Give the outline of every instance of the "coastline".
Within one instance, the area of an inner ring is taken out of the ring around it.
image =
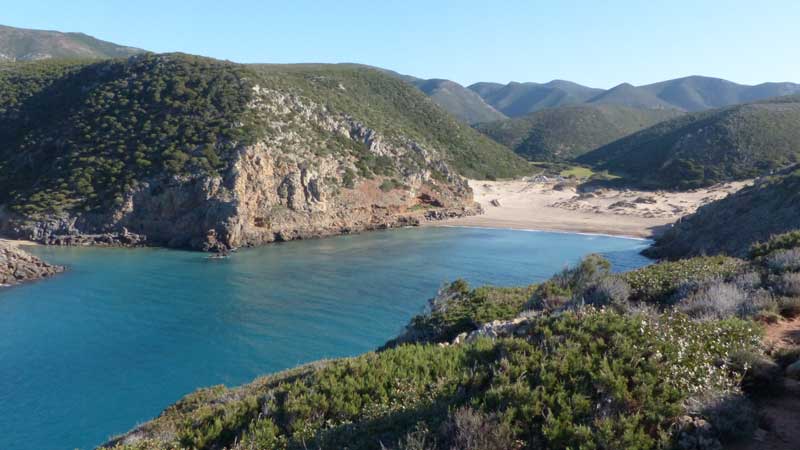
[[[605,237],[609,237],[647,242],[652,240],[651,238],[620,234],[595,232],[589,231],[576,231],[560,229],[542,229],[524,228],[512,227],[492,226],[466,225],[450,223],[430,223],[424,225],[445,228],[467,228],[493,230],[509,230],[525,232],[540,233],[548,233],[567,234],[591,236]]]
[[[6,244],[10,246],[16,247],[27,246],[39,246],[42,244],[32,241],[26,240],[12,239],[8,239],[0,237],[0,244]]]
[[[480,203],[484,211],[482,215],[455,218],[424,224],[428,226],[448,226],[505,229],[598,235],[647,240],[654,239],[669,229],[677,221],[706,204],[724,197],[744,187],[748,182],[728,183],[685,192],[646,191],[601,189],[590,192],[579,192],[576,184],[561,183],[554,181],[534,179],[501,181],[469,180],[476,202]]]

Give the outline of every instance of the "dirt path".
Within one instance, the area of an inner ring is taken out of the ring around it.
[[[761,400],[757,402],[761,415],[764,429],[759,430],[751,441],[737,446],[732,447],[728,450],[800,450],[800,385],[799,381],[784,378],[785,391],[779,395]],[[800,345],[800,317],[790,321],[784,321],[768,326],[766,331],[765,340],[766,345],[776,348],[783,348]]]

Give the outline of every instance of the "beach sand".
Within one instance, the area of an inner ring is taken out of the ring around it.
[[[692,213],[699,207],[737,191],[751,182],[733,182],[685,192],[645,191],[599,189],[589,193],[578,193],[576,187],[537,179],[508,181],[493,181],[469,180],[476,199],[486,211],[483,215],[452,219],[430,224],[436,226],[459,226],[592,233],[643,238],[652,238],[666,230],[678,219]]]
[[[8,239],[0,238],[0,244],[5,244],[17,247],[20,246],[34,246],[41,245],[37,243],[32,241],[24,240],[12,240]]]

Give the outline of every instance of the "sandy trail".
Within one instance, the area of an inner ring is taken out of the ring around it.
[[[508,181],[491,181],[469,180],[477,201],[482,205],[485,211],[483,215],[453,219],[433,224],[447,226],[464,226],[592,233],[647,238],[657,235],[678,219],[695,211],[698,207],[722,198],[744,187],[749,182],[739,182],[716,185],[708,188],[684,192],[644,191],[600,189],[587,193],[578,193],[577,187],[537,178]]]

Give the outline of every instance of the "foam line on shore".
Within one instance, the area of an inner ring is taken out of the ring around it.
[[[562,230],[554,230],[538,229],[489,226],[459,225],[449,224],[436,224],[434,223],[430,226],[439,227],[464,228],[469,228],[495,230],[522,231],[527,232],[552,233],[567,234],[573,234],[591,236],[611,237],[625,239],[649,242],[653,242],[652,239],[626,235],[621,235],[601,233],[591,232],[585,232]]]

